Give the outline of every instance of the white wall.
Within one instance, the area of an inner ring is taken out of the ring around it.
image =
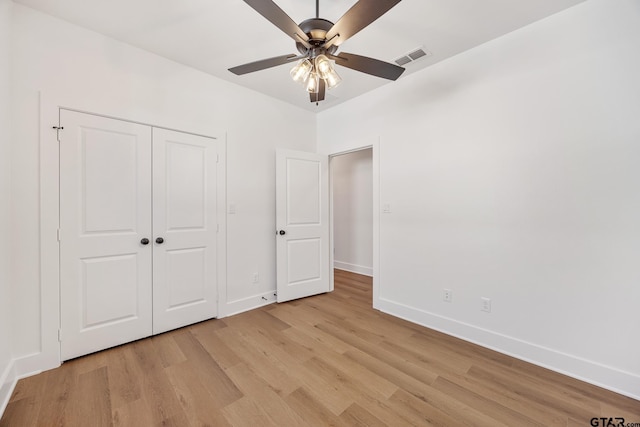
[[[507,35],[318,115],[319,148],[327,154],[351,149],[351,140],[380,139],[380,204],[391,203],[393,213],[381,214],[379,296],[373,303],[377,308],[604,386],[640,399],[640,261],[640,55],[640,6],[637,0],[592,0]],[[480,312],[480,297],[492,298],[492,313]],[[442,302],[443,288],[453,289],[453,303]]]
[[[11,12],[12,3],[8,0],[0,0],[0,128],[3,132],[0,132],[0,417],[8,400],[15,379],[11,334],[11,276],[10,272],[11,258],[10,234],[11,220],[10,210],[11,152],[11,122],[9,117],[10,105],[10,85],[9,76]]]
[[[13,62],[13,115],[14,131],[13,161],[14,169],[12,202],[14,219],[13,234],[15,260],[14,313],[16,328],[14,336],[15,354],[19,357],[39,353],[42,336],[40,332],[39,227],[39,90],[49,99],[61,99],[93,112],[209,135],[227,138],[227,199],[237,205],[237,214],[228,216],[227,297],[226,314],[255,307],[263,303],[260,297],[266,294],[272,296],[275,289],[275,192],[274,151],[278,147],[315,152],[315,116],[310,113],[135,48],[21,6],[14,5]],[[252,272],[259,272],[261,281],[257,285],[251,283]],[[58,304],[55,300],[42,304]]]
[[[331,169],[333,196],[334,252],[334,267],[341,269],[371,276],[373,272],[373,216],[372,149],[364,149],[331,158]]]

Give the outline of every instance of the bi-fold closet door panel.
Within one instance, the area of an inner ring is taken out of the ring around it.
[[[60,134],[60,224],[61,358],[65,360],[217,316],[216,249],[216,140],[208,138],[62,109],[59,118],[64,129]]]
[[[154,236],[153,267],[153,333],[155,334],[210,318],[217,314],[216,257],[217,220],[216,203],[216,171],[217,153],[215,140],[194,135],[153,128],[153,224]],[[163,239],[159,245],[155,239]]]

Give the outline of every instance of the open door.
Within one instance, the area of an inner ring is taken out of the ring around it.
[[[317,154],[287,150],[276,150],[276,193],[277,271],[277,302],[282,302],[331,291],[330,274],[328,172],[328,157]]]

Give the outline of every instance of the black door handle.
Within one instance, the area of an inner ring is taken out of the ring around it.
[[[148,238],[145,238],[141,239],[140,243],[143,245],[145,245],[149,244],[149,240]]]
[[[285,230],[280,230],[279,233],[281,235],[285,235],[286,234]]]
[[[159,238],[156,238],[155,242],[158,244],[162,244],[164,241],[165,240],[161,237],[157,237]]]

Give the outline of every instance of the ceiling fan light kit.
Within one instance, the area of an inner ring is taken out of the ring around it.
[[[289,73],[295,82],[303,84],[310,95],[311,102],[317,103],[325,99],[325,89],[331,89],[339,85],[342,79],[335,70],[334,63],[338,65],[375,76],[395,81],[405,71],[403,67],[375,59],[344,52],[337,55],[337,50],[341,44],[377,19],[397,4],[401,0],[359,0],[335,24],[319,17],[319,0],[316,0],[316,17],[304,21],[298,25],[278,6],[271,0],[243,0],[251,7],[293,39],[300,55],[285,55],[258,61],[228,69],[234,74],[241,75],[269,68],[299,60]]]
[[[319,79],[323,79],[327,89],[331,89],[339,85],[342,80],[335,70],[331,61],[324,55],[319,55],[312,61],[306,58],[301,60],[291,69],[290,74],[293,80],[298,83],[303,84],[309,93],[318,93],[319,87]]]
[[[313,68],[313,66],[308,59],[302,59],[291,69],[290,74],[293,80],[298,83],[304,84],[306,80],[309,76]]]

